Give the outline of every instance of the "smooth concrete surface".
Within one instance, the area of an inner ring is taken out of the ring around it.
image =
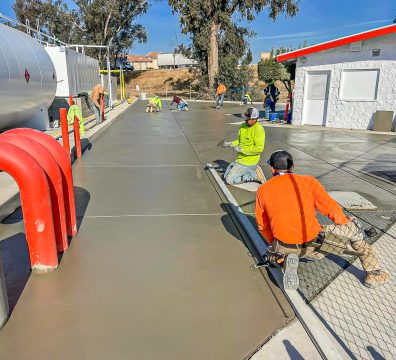
[[[169,112],[165,101],[163,113],[146,114],[142,103],[125,113],[97,139],[74,166],[74,172],[80,232],[73,240],[69,251],[63,255],[59,269],[44,276],[32,274],[26,266],[27,252],[20,215],[16,213],[0,226],[0,249],[4,259],[7,286],[13,291],[11,319],[0,332],[0,359],[50,358],[65,359],[241,359],[254,352],[269,335],[281,327],[292,313],[279,289],[259,271],[250,271],[249,267],[253,262],[241,240],[203,166],[209,162],[224,167],[236,157],[230,149],[217,149],[216,144],[222,139],[233,140],[239,127],[231,123],[240,122],[245,107],[226,105],[223,110],[215,110],[210,103],[192,103],[189,112]],[[386,229],[396,213],[394,183],[383,179],[381,172],[385,169],[390,180],[396,170],[393,136],[347,131],[324,131],[320,128],[306,127],[269,126],[265,123],[267,139],[261,162],[266,176],[270,179],[270,171],[264,164],[272,151],[285,148],[295,156],[296,172],[315,175],[329,190],[356,191],[378,206],[377,212],[360,212],[356,215],[379,230]],[[326,258],[326,262],[302,263],[299,269],[303,294],[309,299],[320,291],[345,266]],[[254,194],[231,186],[230,190],[254,223]]]
[[[322,358],[306,333],[303,327],[296,317],[287,326],[282,329],[261,348],[250,360],[288,360],[286,359],[295,360],[321,360]]]
[[[20,213],[13,214],[0,227],[0,249],[5,258],[6,281],[13,294],[11,318],[0,332],[0,359],[128,359],[241,359],[249,356],[275,331],[284,325],[294,314],[280,291],[259,271],[249,270],[253,261],[234,224],[226,212],[219,196],[173,113],[166,111],[160,114],[146,114],[142,103],[121,116],[119,120],[103,133],[74,165],[74,176],[79,232],[62,258],[58,270],[45,275],[31,274],[26,266],[28,259]],[[192,119],[198,129],[203,125]],[[17,272],[13,256],[19,265]],[[206,116],[210,117],[211,111],[206,110]]]

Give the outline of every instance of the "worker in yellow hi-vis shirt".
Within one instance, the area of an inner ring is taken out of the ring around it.
[[[258,165],[261,154],[264,150],[265,134],[263,126],[258,122],[259,112],[256,108],[248,108],[244,115],[245,117],[245,122],[240,127],[238,135],[238,139],[232,142],[224,142],[221,147],[232,147],[237,154],[236,160],[229,165],[224,175],[226,182],[232,185],[239,184],[245,182],[257,181],[263,184],[266,180],[262,170]]]

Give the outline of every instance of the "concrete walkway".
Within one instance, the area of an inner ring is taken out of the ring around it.
[[[22,222],[18,211],[0,225],[0,250],[5,262],[5,272],[12,310],[11,318],[0,332],[0,359],[7,359],[149,359],[241,359],[254,352],[275,331],[284,325],[294,314],[278,289],[262,273],[250,271],[252,261],[232,220],[224,210],[220,199],[208,177],[185,128],[193,129],[195,135],[206,129],[212,139],[219,139],[226,125],[223,117],[200,119],[199,112],[185,125],[180,125],[177,114],[167,111],[157,114],[146,114],[141,104],[125,113],[93,143],[82,159],[74,164],[74,174],[79,231],[56,271],[47,275],[30,274]]]
[[[10,321],[0,333],[0,358],[13,359],[35,358],[80,359],[241,359],[249,356],[276,330],[282,327],[293,315],[283,296],[270,280],[258,271],[249,271],[251,259],[232,220],[225,211],[218,195],[202,165],[211,162],[223,169],[235,156],[231,150],[215,148],[219,140],[235,138],[244,107],[226,105],[222,111],[216,111],[207,103],[191,103],[190,112],[168,112],[165,102],[163,113],[146,115],[142,104],[125,114],[100,137],[74,167],[80,231],[56,271],[44,276],[30,274],[26,246],[20,214],[15,213],[0,226],[0,250],[5,262],[8,289],[13,312]],[[329,191],[356,191],[374,204],[378,209],[353,211],[366,227],[374,227],[377,233],[370,241],[377,241],[383,263],[394,273],[394,223],[396,219],[396,137],[392,134],[376,134],[367,132],[306,127],[273,126],[265,123],[267,139],[261,162],[266,176],[270,177],[269,169],[263,164],[274,150],[285,149],[293,154],[297,173],[315,175]],[[350,356],[359,359],[393,359],[396,341],[393,333],[394,305],[386,303],[393,299],[394,280],[382,290],[365,289],[358,280],[363,274],[350,259],[329,256],[319,261],[300,263],[301,295],[309,302]],[[293,320],[255,355],[254,359],[318,359],[318,355],[297,321]],[[230,186],[231,191],[254,225],[255,194]]]

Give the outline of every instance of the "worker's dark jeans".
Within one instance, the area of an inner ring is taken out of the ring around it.
[[[101,123],[101,109],[94,104],[95,119],[96,119],[97,124]]]
[[[224,96],[225,94],[224,93],[222,94],[217,96],[217,107],[221,107],[223,106]]]

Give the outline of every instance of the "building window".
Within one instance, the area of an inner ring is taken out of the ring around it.
[[[343,70],[341,79],[340,94],[340,100],[372,101],[377,100],[378,85],[379,75],[379,69],[354,69],[352,70]]]

